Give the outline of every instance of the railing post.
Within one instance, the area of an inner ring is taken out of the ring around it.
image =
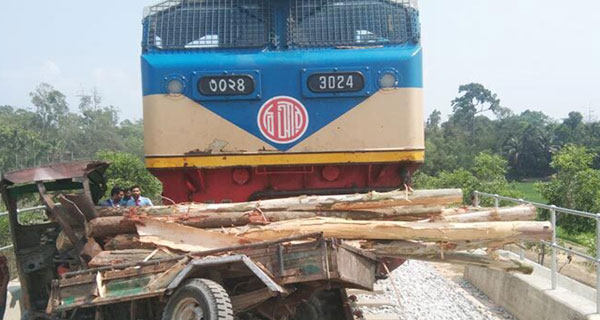
[[[600,314],[600,212],[596,217],[596,252],[596,277],[597,275],[596,282],[596,295],[597,313]]]
[[[551,217],[551,222],[553,230],[552,233],[551,262],[551,278],[552,288],[554,291],[557,287],[557,269],[556,240],[556,212],[554,204],[550,211]]]
[[[494,199],[494,204],[495,208],[499,208],[499,201],[498,196],[499,195],[495,194]]]
[[[474,196],[473,203],[474,207],[479,207],[479,196],[478,191],[476,191],[474,192]]]

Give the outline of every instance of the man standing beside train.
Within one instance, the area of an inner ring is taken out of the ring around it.
[[[128,200],[127,205],[128,207],[139,206],[153,206],[153,205],[150,199],[145,197],[141,196],[141,188],[138,186],[133,186],[131,189],[132,197]]]

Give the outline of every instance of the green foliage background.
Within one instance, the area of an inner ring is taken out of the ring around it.
[[[486,152],[482,152],[475,157],[473,166],[469,170],[465,169],[459,169],[452,171],[442,171],[436,176],[430,176],[422,172],[417,174],[414,179],[414,188],[419,189],[450,188],[462,188],[464,196],[464,203],[471,203],[471,197],[474,191],[478,191],[518,198],[522,197],[522,193],[518,191],[514,183],[509,183],[506,178],[507,166],[507,161],[503,159],[498,155],[494,155]],[[482,199],[481,205],[491,206],[494,202],[490,199]]]
[[[592,164],[597,156],[584,147],[573,145],[567,145],[555,154],[551,163],[551,167],[555,169],[557,173],[553,176],[549,182],[538,184],[538,188],[545,199],[557,206],[595,213],[600,212],[600,170],[592,168]],[[570,233],[594,232],[596,228],[596,224],[595,220],[571,215],[558,215],[558,222],[560,226]]]
[[[159,180],[157,179],[146,170],[144,163],[136,156],[129,153],[104,150],[97,153],[97,158],[109,162],[110,165],[105,174],[107,181],[107,193],[115,186],[123,188],[129,188],[136,185],[141,186],[143,195],[154,200],[160,200],[160,195],[162,191],[162,186]],[[159,201],[154,202],[159,203]]]

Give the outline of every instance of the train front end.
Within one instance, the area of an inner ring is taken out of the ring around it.
[[[233,202],[307,194],[347,193],[403,188],[424,159],[424,140],[422,94],[422,59],[418,11],[414,1],[374,0],[180,0],[167,1],[147,9],[143,22],[144,28],[142,62],[145,150],[147,168],[164,184],[164,196],[179,202]]]

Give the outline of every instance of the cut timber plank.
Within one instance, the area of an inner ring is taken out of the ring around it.
[[[256,240],[249,240],[242,237],[214,232],[172,223],[168,223],[146,218],[140,218],[141,224],[136,226],[139,236],[139,241],[143,243],[149,243],[158,246],[162,246],[177,250],[191,252],[202,251],[227,247],[256,242]]]

